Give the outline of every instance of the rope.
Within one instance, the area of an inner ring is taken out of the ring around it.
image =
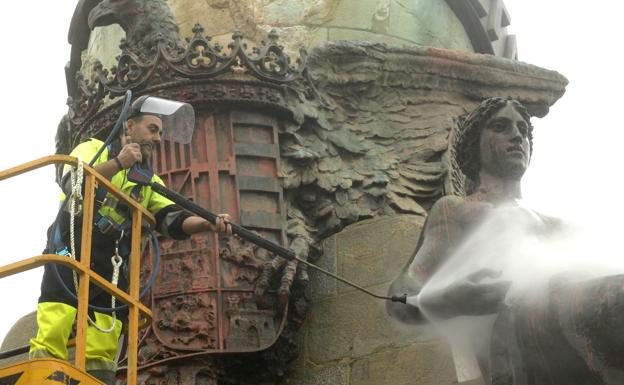
[[[70,257],[75,260],[76,253],[75,242],[75,217],[82,212],[82,204],[83,198],[82,194],[83,168],[83,163],[78,157],[78,164],[76,168],[71,167],[71,194],[69,203],[70,207]],[[120,269],[123,260],[119,254],[119,240],[116,240],[115,247],[115,253],[111,258],[111,262],[113,266],[113,274],[111,282],[116,288],[118,282]],[[88,322],[98,330],[104,333],[109,333],[114,332],[117,320],[115,310],[112,313],[112,324],[110,328],[106,329],[101,327],[87,314]],[[73,270],[73,278],[75,290],[78,294],[78,282],[77,273]],[[116,297],[111,296],[111,308],[115,308]],[[123,236],[123,231],[121,232],[120,240]]]
[[[70,214],[70,256],[74,259],[77,254],[75,247],[75,218],[82,210],[82,202],[83,198],[82,193],[83,167],[82,161],[78,158],[78,163],[76,168],[72,167],[70,171],[71,189],[71,194],[69,198]],[[76,272],[74,270],[73,274],[73,278],[76,294],[78,291],[78,281]]]

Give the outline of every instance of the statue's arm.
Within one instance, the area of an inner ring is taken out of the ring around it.
[[[475,315],[492,314],[499,311],[511,283],[500,279],[501,272],[482,266],[475,266],[475,271],[443,287],[429,290],[418,296],[418,301],[413,301],[421,290],[442,264],[446,262],[463,240],[469,227],[474,226],[489,212],[490,205],[485,203],[465,202],[462,198],[449,196],[441,199],[435,204],[431,211],[424,229],[422,243],[407,267],[392,285],[390,291],[391,295],[408,294],[408,305],[393,303],[387,305],[388,312],[397,319],[407,323],[418,323],[424,320],[421,309],[424,307],[427,311],[428,316],[443,319],[451,318],[462,315]]]
[[[392,283],[389,290],[389,295],[401,295],[405,294],[409,297],[416,296],[431,276],[446,259],[450,253],[453,246],[460,227],[455,214],[461,202],[461,198],[450,196],[439,199],[432,208],[426,221],[415,252],[399,276]],[[415,306],[392,302],[387,302],[386,307],[389,314],[393,317],[403,322],[412,324],[426,322],[419,308]]]

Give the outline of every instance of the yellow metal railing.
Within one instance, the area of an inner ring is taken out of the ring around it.
[[[127,384],[134,385],[137,381],[137,365],[138,335],[139,327],[149,325],[152,317],[152,311],[141,303],[139,297],[139,288],[141,228],[143,218],[152,226],[155,222],[153,215],[135,201],[123,193],[92,168],[84,164],[84,188],[82,241],[79,261],[66,257],[54,254],[45,254],[0,267],[0,278],[2,278],[42,266],[47,263],[58,263],[77,271],[79,279],[75,347],[75,366],[82,371],[86,371],[86,338],[88,310],[89,287],[90,281],[128,305],[129,312],[127,329],[128,339],[127,354],[128,358],[127,373]],[[98,186],[103,187],[131,209],[132,215],[132,227],[129,289],[127,294],[90,269],[92,230],[95,191]],[[52,164],[66,164],[77,167],[78,160],[73,157],[62,155],[55,155],[38,159],[4,171],[0,171],[0,181]],[[140,314],[148,319],[139,325]]]

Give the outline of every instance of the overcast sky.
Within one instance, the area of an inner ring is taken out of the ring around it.
[[[619,202],[619,194],[622,186],[619,166],[624,127],[618,114],[623,110],[619,96],[624,87],[621,72],[620,46],[622,6],[616,1],[576,2],[560,0],[505,0],[511,19],[511,31],[517,35],[520,60],[562,73],[570,82],[566,93],[543,119],[534,119],[534,152],[531,167],[524,180],[523,187],[527,202],[538,210],[602,226],[621,228],[622,211]],[[5,169],[33,159],[54,153],[54,137],[58,122],[67,109],[65,105],[66,89],[63,68],[69,57],[67,32],[75,1],[59,0],[13,1],[4,5],[0,34],[2,53],[0,64],[0,113],[4,137],[0,142],[0,169]],[[0,223],[1,245],[0,261],[2,265],[40,254],[44,246],[46,229],[53,219],[59,201],[52,168],[48,167],[32,175],[0,182],[2,219]],[[0,317],[0,339],[15,320],[36,307],[41,274],[40,270],[0,281],[3,311]]]

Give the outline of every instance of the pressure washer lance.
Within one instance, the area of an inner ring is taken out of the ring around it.
[[[375,298],[395,302],[406,303],[407,295],[405,294],[398,296],[384,296],[373,293],[367,289],[305,260],[301,259],[291,250],[260,236],[244,227],[234,223],[228,222],[231,226],[232,232],[253,243],[288,260],[295,260],[337,280]],[[127,175],[129,181],[142,185],[150,186],[152,190],[169,199],[189,211],[213,223],[216,223],[217,215],[196,204],[174,191],[169,189],[162,185],[151,181],[151,176],[144,173],[138,168],[131,168]]]

